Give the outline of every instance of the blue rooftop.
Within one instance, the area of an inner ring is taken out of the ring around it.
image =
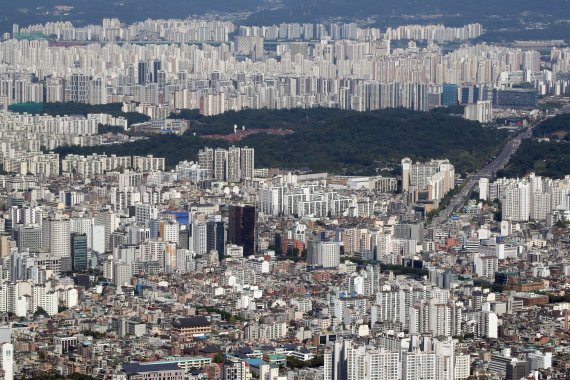
[[[246,361],[250,366],[255,367],[259,367],[264,364],[268,364],[266,362],[261,359],[257,358],[253,358],[251,359],[246,359]]]
[[[176,363],[160,363],[156,364],[150,363],[146,364],[144,363],[131,362],[127,363],[123,363],[123,371],[127,374],[133,374],[149,372],[156,372],[169,371],[182,370]]]

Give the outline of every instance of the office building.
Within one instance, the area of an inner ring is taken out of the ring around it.
[[[247,206],[229,206],[229,219],[227,239],[227,243],[235,244],[243,247],[243,252],[244,256],[255,255],[256,234],[256,223],[257,215],[255,206],[245,205]]]
[[[225,226],[224,222],[220,220],[221,221],[208,221],[206,226],[207,230],[207,240],[206,251],[209,252],[212,250],[216,250],[220,261],[224,259],[225,253],[225,245],[226,240],[225,235]]]
[[[33,252],[41,250],[42,246],[42,227],[37,225],[27,225],[29,226],[21,225],[17,225],[12,231],[12,237],[14,241],[16,241],[17,246],[20,251],[27,249]]]
[[[87,240],[87,235],[83,234],[79,234],[73,233],[71,236],[71,248],[72,270],[75,272],[85,272],[88,268]]]

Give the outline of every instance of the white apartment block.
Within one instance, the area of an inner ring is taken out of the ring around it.
[[[547,219],[549,215],[555,212],[562,212],[570,210],[570,176],[559,180],[537,176],[532,173],[528,176],[520,179],[511,179],[501,178],[492,183],[484,181],[480,181],[480,194],[487,195],[486,199],[500,199],[502,203],[503,220],[514,222],[525,222],[530,220],[543,221]]]
[[[402,191],[412,193],[414,201],[421,199],[437,202],[443,198],[447,193],[455,187],[455,170],[453,165],[447,160],[434,160],[424,163],[413,163],[408,157],[401,160],[402,170]],[[423,197],[421,193],[427,194]]]

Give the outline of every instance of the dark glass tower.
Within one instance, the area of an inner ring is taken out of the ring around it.
[[[247,205],[249,206],[230,206],[229,211],[228,242],[229,243],[235,244],[243,247],[243,252],[244,256],[249,256],[255,254],[255,240],[256,218],[256,207]]]
[[[71,245],[72,267],[73,272],[85,272],[88,268],[87,261],[87,236],[84,234],[71,234]]]
[[[225,229],[224,222],[215,222],[211,221],[207,223],[207,251],[216,250],[220,261],[224,259],[225,253]]]

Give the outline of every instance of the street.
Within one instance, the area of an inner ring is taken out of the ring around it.
[[[537,123],[534,123],[524,131],[514,136],[509,138],[507,142],[501,151],[492,161],[487,164],[476,173],[468,176],[467,180],[462,189],[451,201],[448,206],[432,219],[432,225],[437,225],[442,224],[448,220],[469,198],[475,186],[478,185],[479,178],[485,178],[492,179],[497,171],[505,167],[511,157],[517,150],[523,140],[532,136],[532,130]]]

